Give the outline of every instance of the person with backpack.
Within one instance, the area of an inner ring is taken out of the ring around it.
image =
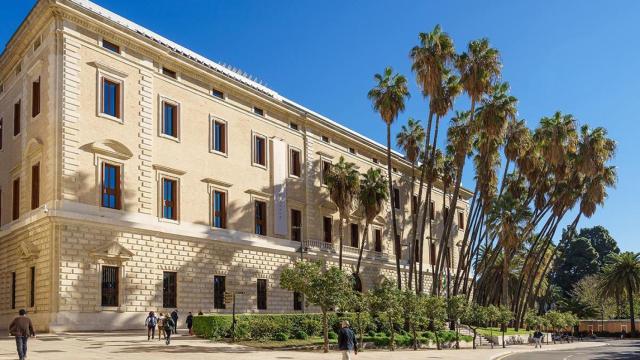
[[[353,352],[356,356],[358,352],[357,344],[357,340],[355,334],[351,328],[349,323],[346,319],[341,322],[341,327],[338,333],[338,347],[342,354],[342,360],[352,360],[351,355]]]
[[[148,341],[151,339],[155,339],[155,331],[157,323],[157,318],[154,313],[155,312],[151,311],[145,320],[145,326],[147,327],[148,333]]]
[[[189,312],[187,317],[186,318],[186,323],[188,330],[189,336],[192,336],[193,334],[193,329],[192,331],[193,323],[193,316],[191,312]]]
[[[158,319],[157,323],[158,333],[158,341],[159,341],[163,338],[165,338],[164,331],[164,317],[163,313],[160,313]]]
[[[535,348],[542,347],[541,342],[543,335],[542,333],[538,328],[534,333],[533,337],[535,342]]]
[[[171,317],[173,321],[174,325],[174,334],[177,334],[178,316],[178,310],[176,309],[171,313]]]
[[[166,345],[170,345],[171,334],[175,331],[175,323],[168,313],[165,317],[164,322],[164,330],[166,339],[165,341]]]

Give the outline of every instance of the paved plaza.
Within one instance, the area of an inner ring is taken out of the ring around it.
[[[291,359],[302,360],[341,359],[340,354],[335,351],[328,354],[308,351],[281,351],[259,350],[237,345],[213,342],[195,337],[177,335],[169,347],[157,340],[147,341],[145,329],[137,332],[81,333],[68,333],[56,335],[45,334],[29,341],[29,360],[87,360],[91,359],[102,360],[150,360],[213,359],[236,360],[244,359],[277,360]],[[462,359],[472,359],[476,360],[497,358],[508,353],[535,350],[530,346],[512,346],[506,349],[450,350],[397,351],[395,352],[372,350],[360,353],[355,359],[360,360],[382,359],[387,360]],[[14,338],[4,335],[0,341],[0,360],[17,359]],[[583,348],[606,346],[604,342],[582,342],[578,343],[545,346],[543,351],[556,350],[585,349]]]

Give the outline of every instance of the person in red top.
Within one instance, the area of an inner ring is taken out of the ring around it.
[[[27,342],[29,337],[31,336],[35,337],[36,335],[31,321],[26,315],[26,311],[20,308],[18,317],[14,318],[9,327],[9,331],[10,335],[14,336],[16,340],[16,344],[18,355],[20,360],[26,359],[27,353]]]

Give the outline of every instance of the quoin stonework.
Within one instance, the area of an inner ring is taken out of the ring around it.
[[[222,299],[225,291],[241,291],[236,303],[240,312],[300,312],[300,297],[279,287],[280,272],[302,257],[337,264],[338,233],[344,230],[346,270],[355,268],[358,246],[368,231],[360,284],[365,292],[386,276],[395,279],[394,250],[390,234],[390,209],[386,209],[368,229],[357,210],[342,228],[322,180],[323,171],[341,156],[356,164],[362,174],[370,167],[386,168],[385,147],[285,97],[236,71],[228,69],[90,2],[82,0],[39,0],[5,47],[0,59],[0,320],[6,325],[19,308],[26,308],[38,329],[52,331],[139,328],[147,311],[163,312],[177,308],[181,312],[231,312]],[[409,237],[413,207],[410,163],[394,152],[392,162],[403,245],[401,249],[406,282]],[[457,228],[448,244],[455,264],[470,192],[464,190],[453,226]],[[445,197],[437,187],[432,193],[434,234],[440,234]],[[435,248],[431,244],[424,249],[425,262],[431,262]]]

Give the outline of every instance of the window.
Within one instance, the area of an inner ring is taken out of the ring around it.
[[[22,63],[18,63],[16,66],[15,70],[15,74],[16,76],[21,73],[22,69]]]
[[[295,209],[291,209],[291,240],[300,242],[302,239],[302,218],[301,211]]]
[[[4,135],[3,126],[3,120],[4,119],[0,118],[0,150],[4,149],[3,148],[3,133]]]
[[[177,199],[177,189],[178,185],[176,180],[166,178],[162,178],[162,218],[167,219],[173,220],[177,220],[177,214],[178,206]]]
[[[460,230],[464,230],[465,225],[464,222],[464,213],[460,211],[459,213],[458,211],[458,229]]]
[[[213,192],[213,226],[217,228],[226,228],[226,216],[227,218],[226,209],[226,194],[227,193],[215,190]]]
[[[35,305],[35,287],[36,281],[35,277],[36,275],[35,271],[35,267],[32,266],[30,269],[30,286],[29,301],[30,307],[34,307]]]
[[[354,154],[356,154],[356,150],[354,148],[350,147],[348,149],[349,153]]]
[[[18,102],[14,104],[14,129],[13,135],[16,136],[20,134],[21,130],[21,101],[19,100]]]
[[[175,79],[177,78],[177,76],[176,72],[165,67],[164,68],[163,66],[162,71],[163,74]]]
[[[0,93],[1,95],[4,91],[4,83],[0,83]]]
[[[359,228],[358,224],[352,223],[350,226],[351,243],[351,247],[358,248],[359,246]]]
[[[212,90],[212,96],[219,98],[224,100],[224,93],[221,91],[214,88]]]
[[[179,137],[178,136],[178,105],[164,101],[162,101],[162,134],[175,138]]]
[[[323,217],[323,238],[325,243],[332,243],[332,218],[330,217]]]
[[[330,141],[329,137],[324,135],[322,135],[321,138],[322,141],[326,143],[329,143]]]
[[[120,53],[120,49],[119,46],[113,43],[103,39],[102,42],[102,47],[106,49],[115,53]]]
[[[374,232],[374,241],[375,245],[374,248],[376,252],[382,252],[382,230],[380,229],[375,229]]]
[[[0,189],[0,227],[2,224],[2,189]]]
[[[398,171],[398,170],[395,166],[394,168],[393,166],[392,171],[397,173]]]
[[[394,255],[397,255],[401,249],[400,236],[400,234],[398,234],[395,236],[394,247]],[[402,255],[400,251],[400,256]]]
[[[431,201],[430,203],[429,214],[430,220],[435,220],[435,205],[434,201]]]
[[[372,158],[373,163],[375,164],[379,164],[379,160],[376,158]]]
[[[11,309],[15,309],[16,307],[16,274],[17,273],[13,272],[11,274]]]
[[[226,276],[214,276],[214,309],[225,309],[224,294],[226,290]]]
[[[297,123],[291,122],[290,124],[290,128],[293,130],[298,131],[299,129],[299,125]]]
[[[296,292],[293,293],[293,302],[294,310],[299,311],[299,310],[303,310],[303,297],[302,293],[296,291]]]
[[[225,154],[227,153],[227,148],[226,144],[227,136],[226,122],[218,120],[214,120],[212,126],[212,149],[217,152]]]
[[[101,294],[101,306],[108,307],[114,307],[119,305],[119,268],[111,266],[103,266],[102,269]]]
[[[258,135],[254,135],[254,163],[262,166],[266,166],[266,138]]]
[[[40,78],[39,76],[36,82],[35,80],[32,84],[32,117],[36,117],[40,112]]]
[[[260,116],[264,116],[264,110],[260,108],[256,107],[254,107],[253,110],[254,113]]]
[[[13,182],[12,213],[12,220],[16,220],[19,218],[20,210],[20,178],[16,178]]]
[[[429,260],[430,265],[435,265],[436,251],[436,245],[431,240],[429,243],[430,247],[430,251]]]
[[[39,207],[40,182],[40,164],[38,163],[32,166],[31,179],[31,210],[35,209]]]
[[[417,213],[418,215],[418,198],[416,195],[412,195],[412,214],[416,215]]]
[[[257,306],[258,310],[266,310],[267,308],[267,280],[265,279],[258,279],[257,282]]]
[[[104,163],[102,171],[102,193],[101,206],[107,208],[120,210],[122,208],[121,203],[121,174],[120,167],[109,163]]]
[[[322,160],[322,177],[321,182],[323,185],[326,184],[326,179],[331,169],[331,162]]]
[[[101,112],[112,117],[119,119],[121,118],[121,85],[119,82],[113,81],[102,77],[102,82],[101,89],[102,87],[101,106]]]
[[[295,149],[291,149],[290,152],[290,163],[289,165],[290,175],[298,177],[301,175],[300,152],[299,150]]]
[[[399,190],[398,188],[394,188],[393,191],[393,200],[394,208],[396,209],[400,209],[400,195]]]
[[[266,217],[267,216],[266,211],[266,204],[264,201],[260,201],[256,200],[255,203],[255,233],[259,235],[267,235],[266,224],[267,224]]]
[[[33,50],[36,51],[41,45],[42,41],[42,37],[41,36],[37,36],[33,44]]]
[[[163,272],[163,308],[177,308],[177,272]]]

